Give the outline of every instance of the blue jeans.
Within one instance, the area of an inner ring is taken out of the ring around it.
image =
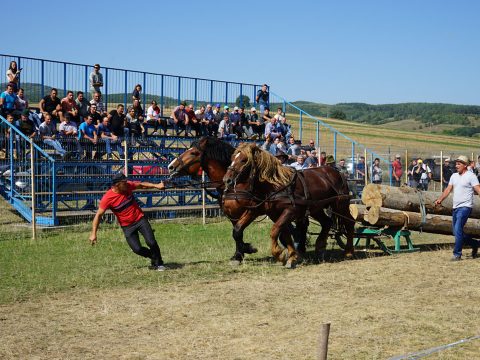
[[[66,150],[63,149],[59,141],[52,139],[43,139],[44,143],[52,147],[62,156],[63,156],[66,154]]]
[[[452,228],[455,239],[455,243],[453,252],[454,256],[458,257],[462,255],[462,249],[464,243],[473,247],[478,247],[480,243],[478,240],[474,240],[471,236],[463,233],[463,228],[467,221],[471,213],[472,209],[468,207],[460,207],[453,210],[452,224]]]

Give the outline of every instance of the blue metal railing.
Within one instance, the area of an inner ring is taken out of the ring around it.
[[[108,67],[103,67],[101,71],[104,77],[104,84],[102,88],[103,100],[108,109],[113,109],[118,103],[131,104],[131,94],[136,84],[142,85],[142,103],[147,104],[154,98],[161,107],[162,112],[176,106],[184,100],[194,103],[196,107],[210,103],[218,103],[226,105],[234,105],[237,99],[242,99],[242,95],[247,95],[253,103],[258,85],[245,83],[181,76]],[[0,54],[0,69],[7,69],[10,61],[15,60],[23,69],[21,75],[21,86],[25,88],[25,92],[29,99],[31,106],[47,95],[51,88],[57,88],[59,97],[66,96],[67,90],[82,91],[87,95],[90,89],[89,76],[94,67],[90,65],[19,56]]]

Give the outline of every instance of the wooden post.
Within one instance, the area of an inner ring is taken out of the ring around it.
[[[35,211],[36,203],[35,199],[36,197],[35,186],[34,153],[34,149],[33,140],[34,139],[30,138],[30,155],[31,159],[30,163],[31,169],[31,207],[32,207],[31,211],[32,221],[31,220],[32,228],[32,239],[36,241],[36,209]]]
[[[207,224],[206,223],[206,193],[204,185],[202,188],[202,215],[203,225]],[[205,173],[202,169],[202,183],[205,183]]]
[[[127,178],[128,176],[128,147],[127,142],[128,144],[128,140],[129,139],[125,138],[124,151],[124,174]]]
[[[365,184],[364,184],[365,186],[368,185],[368,174],[367,157],[367,150],[365,147],[364,151],[365,165],[364,178]]]
[[[444,163],[443,154],[443,149],[440,153],[440,191],[444,192],[443,191],[443,161]]]
[[[318,344],[318,355],[317,359],[320,360],[325,360],[327,359],[328,347],[328,343],[330,327],[330,323],[322,324],[322,325],[320,329],[320,334]]]
[[[405,183],[408,184],[408,169],[409,165],[408,154],[408,149],[406,149],[405,152]]]

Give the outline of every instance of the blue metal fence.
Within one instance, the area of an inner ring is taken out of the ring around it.
[[[244,95],[248,96],[253,105],[255,101],[255,95],[259,85],[189,77],[139,71],[106,67],[102,67],[100,71],[103,75],[104,83],[102,88],[103,100],[109,110],[114,109],[118,103],[123,103],[125,106],[132,103],[132,93],[136,84],[140,84],[142,88],[141,98],[144,104],[148,104],[152,99],[156,99],[164,115],[169,115],[169,111],[184,100],[194,103],[195,107],[209,103],[217,103],[232,106]],[[10,61],[16,61],[19,68],[23,68],[20,78],[20,86],[24,88],[31,106],[35,106],[44,96],[48,95],[51,88],[57,88],[59,97],[65,97],[67,91],[82,91],[87,94],[90,92],[89,76],[93,69],[93,65],[79,64],[42,59],[0,54],[0,69],[8,69]]]

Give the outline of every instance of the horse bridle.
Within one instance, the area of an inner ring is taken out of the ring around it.
[[[179,157],[178,156],[175,160],[179,163],[180,166],[176,173],[180,173],[183,171],[187,172],[187,174],[191,166],[196,165],[194,164],[200,163],[201,165],[201,155],[199,158],[187,164]],[[196,148],[194,149],[196,149],[202,153],[200,149]]]

